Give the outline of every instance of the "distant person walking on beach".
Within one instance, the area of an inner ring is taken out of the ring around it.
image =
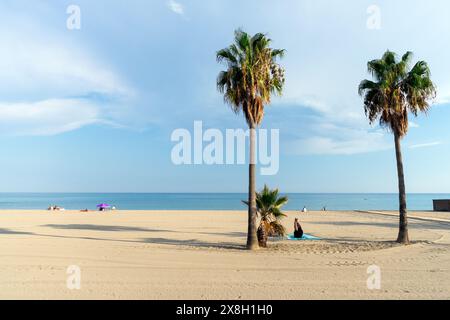
[[[295,218],[294,225],[294,238],[295,238],[299,239],[303,237],[303,230],[298,220],[298,218]]]
[[[307,209],[305,205],[302,210],[302,213],[307,213]]]

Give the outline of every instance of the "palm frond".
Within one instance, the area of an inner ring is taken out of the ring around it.
[[[275,189],[271,190],[266,184],[261,191],[256,193],[256,199],[257,213],[261,219],[261,223],[270,223],[281,219],[287,216],[280,209],[288,202],[288,198],[285,196],[279,196],[279,190]],[[242,202],[248,206],[248,201],[242,201]]]
[[[284,57],[285,50],[279,49],[274,49],[270,47],[271,41],[264,33],[258,33],[251,37],[250,35],[240,29],[235,31],[235,42],[228,47],[218,51],[215,56],[218,62],[226,65],[227,69],[219,73],[217,80],[217,90],[224,95],[224,101],[231,106],[233,111],[237,113],[242,111],[249,126],[256,126],[260,124],[264,116],[264,107],[271,102],[271,94],[281,95],[285,83],[284,70],[281,66],[277,64],[276,59]]]
[[[363,80],[358,87],[358,94],[364,98],[364,108],[366,115],[372,124],[378,119],[381,126],[386,128],[402,137],[408,132],[408,111],[417,116],[419,112],[427,112],[430,106],[430,100],[436,96],[436,89],[430,78],[430,71],[426,62],[422,61],[417,62],[410,70],[410,64],[414,53],[407,51],[398,62],[396,54],[390,51],[386,51],[381,59],[373,60],[368,62],[368,71],[376,81],[367,80]]]

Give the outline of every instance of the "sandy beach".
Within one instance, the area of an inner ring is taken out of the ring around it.
[[[284,222],[289,231],[294,217],[299,217],[306,232],[323,239],[319,241],[299,241],[271,240],[268,249],[251,252],[244,250],[247,212],[229,211],[121,211],[105,213],[22,211],[0,211],[0,299],[7,299],[416,299],[450,299],[450,213],[415,212],[410,214],[410,235],[414,243],[408,247],[391,242],[397,237],[398,219],[396,213],[339,212],[313,212],[305,214],[290,213]],[[370,291],[367,286],[367,268],[372,265],[379,266],[381,273],[381,288]],[[72,265],[79,266],[81,273],[81,288],[72,290],[67,288],[67,268]]]

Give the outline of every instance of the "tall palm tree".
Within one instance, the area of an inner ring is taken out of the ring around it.
[[[405,244],[409,243],[406,196],[401,146],[401,140],[408,132],[408,112],[416,116],[421,112],[427,112],[430,107],[430,102],[436,95],[436,89],[430,78],[430,71],[426,61],[418,61],[410,70],[410,65],[412,58],[412,52],[406,52],[399,61],[396,54],[390,51],[386,51],[382,58],[368,62],[368,71],[373,77],[375,81],[363,80],[359,86],[359,93],[364,99],[364,107],[366,115],[371,123],[378,120],[381,126],[386,128],[392,132],[394,136],[397,165],[399,196],[399,210],[400,216],[399,231],[397,242]]]
[[[257,212],[260,217],[260,224],[257,231],[257,236],[260,247],[267,247],[267,242],[268,236],[284,236],[286,233],[285,227],[281,224],[281,219],[287,216],[280,209],[288,202],[288,198],[285,196],[279,196],[279,190],[277,189],[271,190],[265,185],[262,191],[256,193],[256,198]],[[248,201],[243,201],[244,203],[248,205]]]
[[[277,63],[277,59],[283,57],[285,51],[270,48],[271,40],[263,33],[258,33],[252,37],[241,30],[235,30],[235,42],[228,47],[217,52],[217,61],[226,65],[227,69],[218,75],[217,86],[219,92],[223,94],[225,102],[229,104],[235,113],[243,112],[250,131],[250,153],[249,176],[249,196],[247,248],[251,250],[259,248],[256,236],[256,205],[255,182],[255,130],[262,121],[264,114],[264,107],[270,103],[272,94],[281,94],[285,80],[284,71]]]

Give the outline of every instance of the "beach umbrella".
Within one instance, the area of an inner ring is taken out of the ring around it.
[[[109,208],[110,206],[110,205],[103,203],[101,204],[99,204],[98,203],[97,208]]]

